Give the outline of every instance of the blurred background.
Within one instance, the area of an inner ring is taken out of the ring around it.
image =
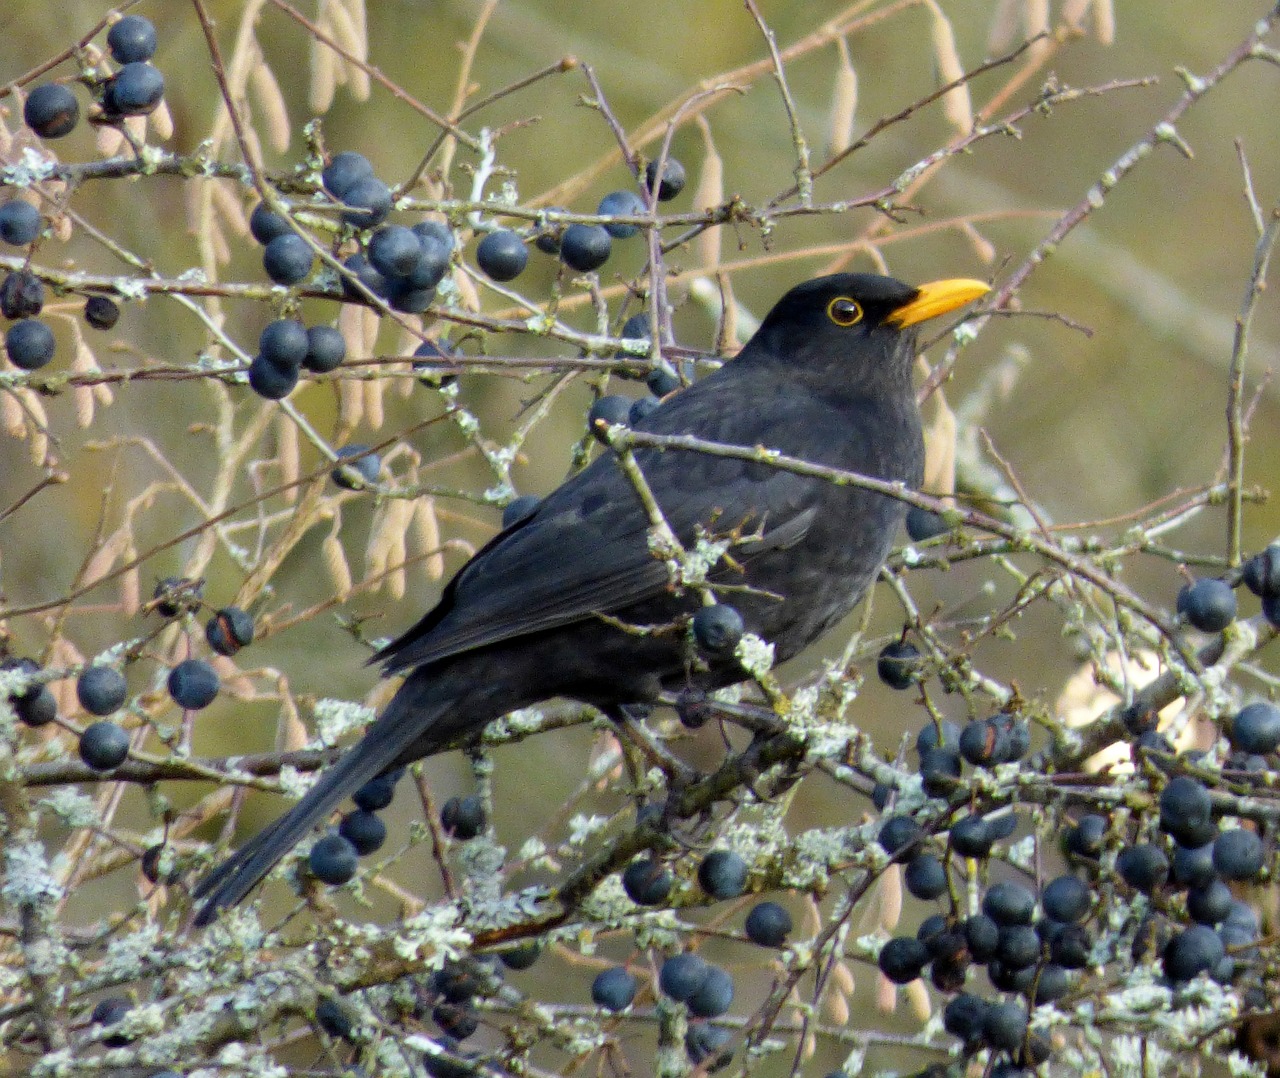
[[[1065,316],[997,318],[962,352],[946,398],[962,414],[979,391],[991,397],[978,418],[1029,494],[1055,523],[1106,521],[1213,478],[1223,463],[1231,337],[1251,273],[1256,240],[1239,154],[1247,156],[1258,201],[1268,214],[1280,203],[1279,68],[1256,60],[1216,87],[1177,127],[1193,157],[1160,145],[1036,271],[1017,297],[1023,310]],[[994,119],[1032,101],[1046,82],[1078,88],[1153,77],[1154,83],[1085,98],[1024,119],[1014,134],[984,139],[912,194],[901,224],[864,210],[845,215],[781,219],[766,240],[750,227],[721,230],[720,264],[751,263],[731,275],[735,300],[757,317],[792,283],[836,267],[876,270],[868,255],[810,252],[878,232],[889,272],[911,282],[958,275],[1002,279],[1125,151],[1145,135],[1187,87],[1180,70],[1203,75],[1224,58],[1269,5],[1167,2],[1117,6],[1113,36],[1088,17],[1078,35],[1062,34],[1044,68],[1005,91],[1017,63],[980,76],[970,87],[975,110],[1002,94]],[[630,132],[697,85],[767,58],[760,30],[740,0],[650,0],[643,4],[502,0],[477,47],[471,77],[479,97],[571,55],[593,67],[622,127]],[[8,605],[34,604],[65,593],[93,543],[107,487],[120,500],[166,473],[136,446],[93,452],[89,445],[148,432],[198,491],[218,472],[196,425],[211,402],[193,383],[154,381],[122,387],[88,430],[77,428],[67,397],[46,401],[71,482],[41,495],[37,506],[0,523],[0,583]],[[577,70],[545,78],[489,107],[468,129],[527,121],[502,137],[498,157],[523,201],[538,204],[616,146]],[[864,3],[866,22],[846,43],[858,87],[853,137],[937,88],[941,76],[936,15],[927,3]],[[368,58],[388,79],[441,113],[454,100],[461,53],[483,4],[379,1],[368,6]],[[726,194],[761,204],[791,185],[796,157],[777,85],[767,74],[704,112]],[[182,180],[89,182],[72,199],[82,217],[172,276],[198,264]],[[593,736],[583,730],[538,739],[497,754],[498,836],[515,844],[579,785]],[[392,183],[410,175],[437,134],[429,122],[376,85],[366,101],[340,87],[322,123],[328,147],[362,151]],[[328,612],[265,641],[252,662],[280,671],[298,694],[358,698],[376,686],[364,653]],[[219,100],[202,32],[187,3],[139,4],[157,24],[176,150],[190,153],[209,131]],[[817,202],[852,198],[878,189],[956,133],[940,103],[895,124],[816,183]],[[65,50],[108,11],[90,0],[8,0],[0,14],[5,82]],[[290,169],[303,157],[300,127],[310,116],[307,32],[270,4],[262,4],[255,32],[290,113],[291,146],[264,150],[269,168]],[[981,659],[1028,695],[1052,702],[1080,661],[1061,641],[1058,620],[1030,614],[1013,640],[989,644]],[[129,308],[98,361],[191,363],[208,341],[197,319],[155,299]],[[566,393],[530,440],[514,478],[520,492],[545,493],[565,475],[592,394],[585,382]],[[817,165],[827,157],[841,56],[827,44],[787,64],[788,80]],[[983,0],[937,0],[965,70],[991,56],[993,28],[1008,22],[1015,42],[1026,32],[1015,4]],[[266,751],[274,743],[275,709],[223,699],[200,721],[198,752]],[[924,718],[908,696],[891,694],[871,678],[850,714],[887,753]],[[274,579],[272,603],[304,609],[327,595],[317,533],[303,539]],[[341,613],[377,617],[374,635],[403,630],[433,603],[442,582],[411,573],[406,597],[359,596]],[[465,375],[460,398],[498,435],[511,428],[530,389],[517,379]],[[1277,386],[1263,389],[1247,454],[1246,480],[1268,487],[1280,461]],[[911,578],[920,607],[984,604],[985,565]],[[70,616],[67,632],[87,656],[138,630],[113,614],[107,597],[88,597]],[[847,5],[759,0],[782,49],[851,9]],[[1266,382],[1280,344],[1280,309],[1264,294],[1252,326],[1245,393]],[[198,522],[192,504],[166,490],[138,526],[141,550]],[[358,431],[361,441],[379,441],[440,411],[435,395],[418,390],[389,397],[385,426]],[[1182,580],[1170,560],[1133,558],[1125,567],[1126,583],[1168,609]],[[715,343],[717,316],[674,286],[678,341],[708,351]],[[443,529],[477,546],[497,527],[497,508],[439,502]],[[0,441],[0,506],[12,505],[39,477],[20,443]],[[1225,554],[1224,514],[1211,509],[1168,540],[1192,554]],[[848,820],[851,808],[812,783],[795,806],[797,827]],[[438,799],[472,789],[467,763],[456,753],[426,766]],[[575,190],[569,208],[589,213],[603,194],[631,183],[617,162]],[[693,122],[677,130],[670,148],[696,178],[708,159],[708,139]],[[226,304],[227,329],[250,351],[267,314],[257,304]],[[102,248],[77,241],[41,255],[109,273],[121,269]],[[1245,551],[1260,549],[1280,531],[1275,505],[1246,508]],[[224,281],[261,280],[258,249],[244,237],[220,271]],[[342,540],[358,561],[374,512],[367,501],[344,512]],[[308,387],[294,401],[322,430],[336,421],[328,387]],[[459,449],[457,436],[439,424],[410,438],[428,462]],[[243,0],[209,0],[225,51],[240,32]],[[39,652],[53,622],[38,615],[8,625],[19,650]],[[181,571],[191,547],[179,543],[142,566],[144,584]],[[216,557],[207,575],[215,604],[237,592],[240,570]],[[481,491],[492,477],[471,458],[432,478]],[[468,353],[518,354],[548,346],[516,338],[465,342]],[[641,269],[639,240],[601,272],[606,285]],[[536,261],[519,285],[530,298],[546,297],[555,267]],[[57,147],[66,161],[93,157],[92,133],[83,129]],[[887,598],[877,602],[871,630],[891,634],[903,615]],[[843,650],[844,633],[788,671],[796,677]],[[244,815],[246,829],[271,818],[276,804],[254,797]],[[710,762],[721,749],[710,731],[689,750]],[[403,340],[388,328],[378,352],[393,355]],[[672,210],[695,209],[693,181]],[[697,268],[692,255],[673,254],[673,269]],[[501,297],[483,296],[485,310],[504,309]],[[451,180],[465,194],[466,175],[455,167]]]

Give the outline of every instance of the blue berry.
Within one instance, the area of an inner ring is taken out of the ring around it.
[[[658,182],[658,159],[648,161],[645,172],[646,187],[652,192],[657,180],[656,197],[658,201],[669,201],[678,196],[686,185],[686,171],[681,162],[669,155],[663,164],[661,178]]]
[[[965,992],[961,992],[947,1003],[943,1011],[943,1027],[948,1033],[969,1045],[981,1040],[986,1013],[991,1005],[988,1001],[978,996]]]
[[[162,101],[165,88],[164,77],[158,69],[146,62],[132,62],[124,65],[107,83],[104,92],[104,105],[108,114],[117,114],[122,116],[145,115],[154,111]]]
[[[625,893],[637,904],[650,906],[657,905],[664,901],[670,892],[673,882],[672,874],[660,862],[650,858],[642,858],[629,864],[622,874],[622,882]]]
[[[113,722],[106,720],[101,720],[94,723],[84,730],[80,737],[78,748],[79,754],[84,763],[94,770],[105,771],[111,770],[123,763],[127,756],[129,745],[129,735],[125,730]]]
[[[370,446],[360,443],[353,443],[339,449],[337,453],[338,461],[331,473],[331,478],[337,486],[350,490],[361,490],[377,483],[381,465],[380,457],[370,450]]]
[[[1183,983],[1191,980],[1200,973],[1212,969],[1224,956],[1225,950],[1221,939],[1215,931],[1207,926],[1198,924],[1191,926],[1174,936],[1165,948],[1162,956],[1166,976],[1175,983]]]
[[[662,368],[658,368],[650,372],[646,379],[646,384],[650,392],[657,398],[662,398],[682,387],[680,380],[675,374]]]
[[[929,954],[925,944],[913,937],[895,937],[886,942],[877,959],[880,970],[894,984],[905,985],[917,979],[929,958]]]
[[[604,434],[608,427],[620,424],[625,426],[628,420],[632,403],[631,398],[620,395],[607,395],[598,398],[592,405],[588,412],[587,423],[589,431],[599,439],[604,441]]]
[[[543,946],[535,940],[499,953],[499,958],[503,965],[512,970],[521,971],[531,968],[542,954]]]
[[[294,319],[279,319],[271,322],[262,330],[259,340],[259,352],[262,357],[278,366],[297,369],[302,363],[307,354],[309,346],[308,332],[301,322]]]
[[[384,276],[406,277],[415,269],[424,251],[418,236],[408,227],[397,225],[389,225],[379,228],[370,238],[368,249],[369,262]]]
[[[1264,600],[1280,594],[1280,544],[1271,544],[1265,550],[1247,560],[1242,569],[1242,580],[1251,592]]]
[[[127,697],[127,683],[122,673],[113,667],[97,665],[86,668],[78,678],[76,687],[77,699],[86,711],[96,716],[106,716],[118,710],[124,703]]]
[[[404,772],[400,769],[388,772],[371,779],[358,789],[352,797],[358,808],[368,811],[378,811],[386,808],[392,803],[396,784]]]
[[[263,254],[263,269],[275,284],[287,286],[296,284],[309,277],[314,263],[314,254],[308,243],[300,236],[291,231],[274,237],[266,244]]]
[[[11,324],[5,335],[5,347],[10,361],[21,369],[31,371],[42,368],[53,359],[56,348],[53,332],[47,325],[33,318],[25,318]]]
[[[353,1030],[353,1021],[339,1002],[327,997],[320,1000],[316,1006],[315,1015],[318,1024],[328,1035],[337,1039],[349,1040]]]
[[[732,1052],[723,1049],[731,1038],[731,1032],[727,1029],[702,1023],[689,1023],[685,1037],[685,1049],[690,1060],[695,1066],[704,1067],[707,1072],[715,1072],[727,1067],[732,1060]]]
[[[917,506],[912,506],[908,511],[905,521],[905,525],[908,536],[913,542],[924,542],[937,536],[948,533],[951,529],[944,518],[939,514]]]
[[[700,886],[708,896],[718,900],[726,900],[738,897],[744,892],[748,874],[748,866],[744,859],[734,851],[726,850],[712,850],[703,859],[698,868],[698,878]]]
[[[788,911],[777,903],[770,901],[757,903],[750,911],[745,922],[745,932],[750,941],[760,946],[773,948],[782,946],[793,927],[793,921]]]
[[[358,855],[355,848],[347,838],[332,832],[318,840],[311,848],[308,859],[309,868],[313,876],[328,885],[341,885],[352,879],[357,871],[358,863]]]
[[[627,190],[620,190],[606,194],[597,207],[597,216],[642,216],[647,213],[643,200],[634,192]],[[622,239],[631,237],[639,233],[639,226],[632,223],[608,223],[604,227],[613,238]]]
[[[745,632],[745,625],[741,614],[733,607],[723,603],[700,607],[691,620],[691,629],[695,642],[700,649],[714,655],[731,655]]]
[[[1273,752],[1280,746],[1280,708],[1268,702],[1256,702],[1241,709],[1232,721],[1229,735],[1232,747],[1241,752],[1263,755]]]
[[[905,886],[910,894],[921,900],[929,900],[937,898],[946,892],[948,883],[946,871],[941,861],[931,853],[921,853],[912,858],[907,864],[904,875]]]
[[[1184,586],[1179,593],[1177,600],[1177,610],[1193,627],[1206,632],[1217,632],[1226,628],[1236,618],[1237,604],[1234,590],[1222,580],[1204,578]]]
[[[910,816],[897,814],[887,817],[882,824],[877,835],[878,842],[891,857],[913,846],[923,835],[922,829],[917,821]]]
[[[627,422],[629,426],[636,427],[661,405],[655,397],[647,396],[638,399],[633,402],[629,411]]]
[[[525,269],[528,261],[528,251],[518,234],[508,229],[499,229],[484,236],[476,250],[476,261],[481,270],[493,280],[502,282],[514,279]]]
[[[1192,919],[1198,923],[1211,926],[1215,926],[1223,921],[1231,911],[1234,898],[1229,886],[1221,879],[1214,878],[1202,887],[1191,888],[1187,894],[1187,910]]]
[[[877,660],[877,673],[882,682],[896,690],[905,690],[917,681],[919,674],[919,665],[920,653],[914,645],[904,641],[898,641],[886,645],[881,651]]]
[[[1105,817],[1095,814],[1085,814],[1066,832],[1065,845],[1068,852],[1077,856],[1096,860],[1100,855],[1104,845],[1109,823]]]
[[[292,228],[285,217],[269,208],[266,203],[258,203],[250,215],[249,224],[251,233],[256,241],[264,246],[278,236],[292,233]]]
[[[455,240],[453,232],[447,223],[432,219],[428,219],[411,226],[411,230],[416,234],[423,243],[424,247],[429,243],[435,243],[442,247],[446,257],[452,252],[455,246]]]
[[[260,355],[253,359],[248,370],[248,381],[251,388],[261,397],[271,400],[283,399],[296,388],[300,374],[296,368],[277,365]]]
[[[1159,800],[1160,827],[1185,846],[1201,846],[1213,836],[1212,805],[1209,793],[1204,784],[1188,776],[1177,776],[1170,781],[1161,792]]]
[[[79,118],[79,105],[74,93],[66,86],[54,82],[40,86],[31,91],[24,104],[23,114],[24,122],[36,134],[42,138],[55,139],[69,134],[75,127]]]
[[[605,970],[598,974],[593,981],[591,991],[592,1000],[598,1006],[615,1013],[622,1011],[631,1005],[637,992],[638,983],[635,977],[623,967],[618,966]]]
[[[461,841],[468,841],[478,836],[484,829],[487,822],[482,800],[479,796],[471,795],[463,798],[454,797],[446,801],[441,811],[441,823],[446,833]]]
[[[706,1018],[718,1017],[727,1012],[732,1003],[734,992],[732,978],[727,972],[716,966],[708,964],[704,978],[698,988],[687,1000],[687,1005],[691,1014],[697,1017]]]
[[[1087,885],[1075,876],[1063,875],[1049,882],[1043,889],[1041,899],[1046,917],[1062,923],[1073,923],[1083,920],[1089,911],[1091,903],[1091,893]]]
[[[385,297],[388,292],[388,281],[368,261],[364,255],[358,252],[348,257],[342,265],[355,280],[345,275],[342,279],[343,292],[346,299],[360,303],[368,303],[369,299],[356,285],[356,280],[375,296]]]
[[[1151,893],[1164,884],[1168,876],[1169,866],[1167,858],[1159,848],[1149,843],[1141,843],[1124,848],[1119,854],[1116,861],[1116,868],[1123,879],[1137,890],[1147,894]]]
[[[1009,1002],[992,1004],[987,1007],[983,1019],[983,1041],[992,1049],[1014,1052],[1021,1046],[1026,1034],[1028,1021],[1027,1012],[1021,1004]]]
[[[108,997],[98,1001],[90,1015],[90,1023],[107,1027],[118,1024],[131,1010],[131,1002],[121,997]],[[104,1045],[108,1047],[122,1047],[130,1043],[131,1038],[122,1034],[116,1033],[103,1038]]]
[[[650,320],[647,311],[629,317],[623,324],[619,332],[620,339],[628,340],[636,340],[645,341],[650,339]]]
[[[612,242],[610,234],[603,226],[577,223],[568,226],[562,236],[559,255],[562,262],[575,271],[585,273],[597,269],[607,261],[611,253]]]
[[[337,369],[345,359],[346,349],[345,339],[336,328],[326,325],[318,325],[307,328],[307,349],[302,361],[302,366],[315,373],[326,373]]]
[[[35,240],[39,234],[42,226],[42,218],[40,212],[29,203],[20,199],[13,199],[0,206],[0,240],[14,246],[26,246]]]
[[[983,858],[988,856],[996,840],[989,821],[984,816],[970,815],[959,820],[950,828],[950,845],[955,852],[964,857]]]
[[[345,201],[342,197],[345,191],[358,181],[373,177],[374,171],[372,164],[361,154],[351,151],[346,151],[335,155],[331,161],[324,169],[321,177],[324,188],[332,195],[340,200]]]
[[[533,243],[539,251],[549,255],[556,255],[559,251],[565,226],[563,222],[548,221],[539,225]],[[568,212],[565,207],[546,207],[546,212],[553,214],[562,214]]]
[[[199,710],[208,706],[217,696],[220,686],[220,680],[215,670],[208,662],[198,659],[188,659],[179,663],[170,671],[167,681],[168,691],[175,702],[185,710]]]
[[[419,240],[419,257],[405,279],[414,288],[435,288],[443,279],[448,270],[452,245],[451,239],[447,242],[436,237],[434,233],[420,232],[421,224],[410,230]]]
[[[390,306],[395,310],[407,313],[421,313],[427,310],[435,299],[436,292],[433,287],[421,288],[413,286],[408,278],[387,278],[386,297]]]
[[[1218,873],[1227,880],[1244,881],[1253,879],[1261,873],[1264,859],[1262,841],[1256,832],[1242,828],[1232,828],[1219,834],[1213,844],[1213,864]]]
[[[1021,884],[1014,881],[1000,881],[991,885],[984,896],[982,904],[982,911],[1002,926],[1030,925],[1035,906],[1035,896],[1031,891]]]
[[[384,845],[387,835],[386,825],[376,813],[358,809],[343,816],[339,826],[339,833],[351,843],[359,855],[364,856],[376,851]]]
[[[666,958],[659,971],[659,988],[666,995],[677,1002],[687,1002],[702,986],[707,977],[710,967],[699,955],[689,952]]]
[[[392,200],[391,191],[385,183],[373,176],[368,176],[353,183],[341,194],[341,201],[349,208],[341,214],[343,221],[357,228],[370,228],[382,222],[389,214],[392,208]]]
[[[149,19],[138,15],[126,15],[109,28],[106,42],[113,58],[119,65],[150,60],[156,51],[157,37],[155,28]]]

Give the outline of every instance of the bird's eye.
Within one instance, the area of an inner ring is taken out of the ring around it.
[[[838,297],[830,301],[827,308],[827,315],[836,324],[843,327],[851,326],[862,320],[864,312],[862,306],[856,301],[848,297]]]

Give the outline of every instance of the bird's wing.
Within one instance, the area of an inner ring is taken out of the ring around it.
[[[376,656],[390,673],[420,666],[496,642],[557,627],[599,613],[610,613],[662,594],[671,585],[667,567],[649,549],[650,522],[632,484],[608,452],[548,496],[534,513],[490,541],[450,582],[437,608]],[[635,455],[670,527],[687,548],[695,542],[699,526],[716,535],[740,527],[754,537],[732,553],[741,562],[764,550],[784,548],[801,540],[815,516],[822,483],[757,463],[692,452],[647,450]],[[739,445],[772,445],[771,432],[788,431],[792,445],[774,447],[815,460],[829,455],[832,426],[824,404],[802,393],[763,384],[746,412],[725,408],[712,376],[667,400],[638,427],[661,435],[695,432],[704,439]]]

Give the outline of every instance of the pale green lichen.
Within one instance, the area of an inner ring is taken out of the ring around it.
[[[356,731],[362,731],[376,718],[376,712],[367,706],[350,701],[323,697],[314,704],[312,711],[316,724],[317,738],[309,747],[327,747],[336,744],[344,735]]]

